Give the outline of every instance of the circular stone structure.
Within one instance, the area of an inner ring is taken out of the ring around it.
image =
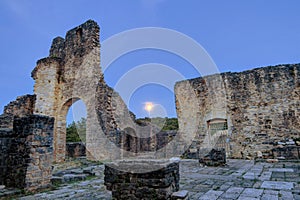
[[[112,199],[116,199],[120,200],[125,199],[171,199],[172,193],[179,190],[179,159],[151,160],[152,159],[143,160],[139,159],[137,160],[131,159],[129,160],[120,160],[113,162],[105,164],[105,172],[104,170],[105,177],[104,179],[107,189],[112,191]]]

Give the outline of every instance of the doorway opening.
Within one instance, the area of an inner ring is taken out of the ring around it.
[[[84,102],[78,98],[72,98],[65,103],[61,111],[61,115],[63,119],[60,124],[61,124],[61,137],[63,137],[65,142],[65,159],[71,159],[81,157],[86,157],[86,121],[87,117],[86,108]]]

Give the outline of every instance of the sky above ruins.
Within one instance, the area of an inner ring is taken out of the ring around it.
[[[1,55],[0,70],[1,92],[0,103],[1,109],[7,104],[18,96],[33,93],[33,81],[30,75],[38,59],[48,56],[50,46],[53,38],[57,36],[64,37],[67,31],[89,19],[93,19],[99,24],[101,29],[100,37],[101,43],[115,34],[134,28],[149,27],[162,27],[175,30],[189,36],[200,44],[207,51],[221,72],[232,71],[241,71],[258,67],[281,64],[300,62],[300,16],[299,11],[300,1],[296,0],[283,1],[279,0],[254,0],[248,1],[232,0],[224,1],[218,0],[204,1],[192,0],[188,1],[170,0],[134,0],[130,1],[114,0],[107,1],[103,0],[96,0],[88,1],[78,0],[60,1],[56,0],[48,1],[33,0],[29,1],[21,0],[1,0],[0,5],[0,40],[1,46],[0,51]],[[135,66],[148,63],[160,63],[180,71],[187,78],[195,78],[197,74],[191,65],[184,60],[168,53],[154,50],[146,50],[139,52],[134,52],[122,57],[112,64],[111,68],[105,72],[105,79],[110,86],[114,86],[121,76]],[[176,116],[173,91],[155,84],[150,84],[142,86],[133,94],[128,107],[139,117],[147,116],[147,112],[143,109],[144,103],[150,101],[160,105],[164,108],[166,115],[172,117]]]

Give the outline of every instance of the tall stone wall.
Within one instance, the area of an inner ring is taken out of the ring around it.
[[[294,65],[281,65],[254,69],[238,73],[233,73],[229,72],[180,82],[176,84],[175,89],[177,105],[177,111],[180,131],[189,132],[189,127],[185,125],[187,121],[198,125],[197,133],[191,148],[200,149],[204,147],[212,147],[218,143],[218,139],[216,135],[210,135],[208,127],[211,119],[223,119],[227,121],[228,128],[226,138],[226,143],[229,147],[227,152],[230,156],[239,158],[247,156],[250,158],[255,156],[255,152],[268,150],[272,148],[272,143],[289,138],[300,138],[300,65],[296,64]],[[190,102],[198,102],[193,106],[186,106]],[[191,116],[192,110],[197,110],[196,115]]]
[[[54,133],[54,160],[57,162],[64,162],[66,149],[66,116],[73,103],[79,100],[83,101],[87,110],[87,123],[86,138],[88,149],[91,151],[95,150],[97,145],[104,146],[105,142],[103,131],[97,123],[98,121],[95,109],[95,105],[96,101],[95,96],[98,82],[104,82],[102,73],[100,67],[100,50],[99,35],[100,29],[96,22],[89,20],[83,24],[68,31],[65,38],[59,37],[55,38],[52,43],[49,56],[38,61],[36,67],[32,72],[32,76],[35,81],[34,92],[36,95],[36,101],[34,113],[42,115],[50,116],[55,118]],[[104,150],[101,154],[92,153],[101,157],[109,155],[108,151]],[[88,151],[87,153],[90,159],[95,159]]]
[[[66,153],[66,116],[71,105],[78,100],[82,100],[86,106],[87,112],[86,147],[87,157],[92,160],[119,158],[130,152],[137,153],[144,142],[139,142],[138,138],[149,138],[151,145],[147,149],[156,150],[156,134],[160,131],[154,126],[139,126],[135,123],[135,119],[118,93],[117,93],[105,83],[103,75],[100,65],[100,46],[99,37],[100,29],[96,22],[89,20],[88,21],[68,31],[65,38],[58,37],[53,40],[49,56],[38,61],[36,67],[32,72],[32,76],[35,81],[34,90],[36,97],[36,101],[34,111],[35,114],[50,116],[55,118],[54,133],[54,161],[59,162],[64,161]],[[130,143],[129,148],[122,144],[120,143]],[[124,133],[125,136],[119,137],[118,133]],[[122,150],[125,146],[125,152]]]
[[[58,37],[53,40],[48,57],[39,60],[31,75],[35,81],[34,88],[34,95],[30,96],[20,97],[17,102],[10,103],[4,110],[5,115],[0,116],[0,129],[13,129],[13,116],[22,117],[33,114],[54,117],[53,145],[54,151],[53,155],[56,162],[64,161],[66,153],[66,117],[69,109],[75,101],[82,100],[86,106],[87,116],[86,143],[87,157],[92,160],[111,159],[122,158],[125,154],[136,156],[139,152],[150,151],[155,151],[166,145],[166,143],[173,142],[169,147],[160,153],[164,155],[172,155],[180,149],[185,149],[192,140],[191,148],[187,151],[196,155],[202,150],[206,150],[215,146],[225,148],[228,154],[235,157],[253,156],[254,152],[271,148],[270,143],[292,137],[298,137],[299,131],[299,65],[290,65],[261,68],[239,73],[224,73],[180,82],[175,85],[176,105],[179,122],[180,132],[168,134],[161,132],[157,126],[148,124],[141,126],[135,123],[134,115],[130,112],[120,96],[105,83],[100,64],[100,43],[99,39],[100,29],[96,22],[90,20],[68,31],[65,38]],[[211,130],[223,124],[227,124],[221,130]],[[163,140],[163,135],[167,135],[169,139]]]

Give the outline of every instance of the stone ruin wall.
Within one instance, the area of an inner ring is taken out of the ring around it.
[[[128,109],[119,94],[106,84],[100,66],[100,48],[99,35],[100,29],[96,22],[90,20],[85,23],[67,32],[65,38],[58,37],[53,40],[49,56],[38,61],[36,66],[32,72],[32,76],[35,81],[34,88],[34,95],[26,95],[18,98],[5,107],[4,114],[0,116],[0,170],[1,184],[33,190],[46,187],[50,184],[51,172],[51,162],[63,162],[66,154],[66,115],[71,105],[80,99],[85,103],[87,111],[86,152],[88,159],[94,160],[123,158],[127,156],[143,155],[144,152],[159,150],[179,134],[183,133],[182,137],[177,138],[168,148],[156,153],[166,157],[184,147],[192,138],[190,132],[196,129],[196,134],[192,146],[199,149],[205,140],[207,120],[215,118],[226,118],[228,123],[228,133],[231,139],[230,152],[232,156],[240,157],[241,148],[245,155],[251,154],[255,151],[270,148],[270,146],[260,143],[262,137],[265,141],[281,139],[292,134],[299,134],[299,65],[271,68],[265,68],[239,73],[228,73],[180,82],[175,86],[177,112],[178,112],[180,132],[162,132],[154,126],[138,126],[135,122],[135,117]],[[153,136],[148,135],[151,128]]]
[[[73,103],[80,99],[84,102],[87,110],[87,119],[86,142],[87,157],[92,160],[113,159],[129,156],[134,156],[138,153],[146,151],[152,151],[158,148],[156,132],[159,138],[167,133],[160,133],[155,127],[145,126],[138,126],[135,122],[135,117],[128,109],[119,94],[107,85],[104,80],[100,65],[100,44],[99,39],[100,29],[96,22],[89,20],[83,24],[68,31],[65,38],[58,37],[53,40],[51,47],[49,56],[38,61],[36,67],[32,72],[32,76],[35,81],[34,88],[34,92],[36,96],[36,101],[34,111],[35,114],[50,116],[55,118],[54,133],[54,160],[57,162],[64,162],[66,151],[66,116],[69,109]],[[153,136],[149,137],[150,129],[152,129]]]
[[[272,148],[269,141],[278,141],[286,138],[299,137],[299,65],[291,65],[262,68],[239,73],[224,73],[180,82],[175,85],[176,103],[180,132],[161,132],[153,126],[137,126],[134,116],[127,108],[121,97],[111,88],[106,84],[100,66],[100,48],[99,35],[100,29],[96,22],[90,20],[85,23],[67,32],[65,38],[58,37],[54,39],[51,47],[49,57],[39,60],[32,74],[34,81],[34,95],[27,95],[19,98],[5,107],[4,114],[0,116],[0,143],[1,153],[0,168],[1,184],[12,185],[11,180],[18,178],[20,187],[28,188],[32,190],[42,187],[46,187],[50,182],[52,161],[60,162],[64,161],[66,150],[66,116],[69,109],[74,102],[80,99],[85,103],[87,111],[86,152],[88,159],[94,160],[122,158],[160,149],[180,133],[184,133],[179,139],[172,141],[173,145],[159,153],[168,156],[177,151],[194,138],[190,149],[197,153],[202,148],[210,145],[207,141],[207,122],[212,119],[226,119],[228,126],[227,136],[231,141],[226,147],[231,156],[239,158],[243,156],[253,156],[256,151],[262,151]],[[150,129],[153,129],[153,136],[149,137]],[[17,166],[12,169],[8,166]]]
[[[5,107],[4,114],[0,116],[0,176],[1,184],[11,187],[25,188],[27,190],[34,190],[46,187],[50,185],[52,162],[63,162],[66,155],[66,115],[71,105],[80,99],[85,103],[87,111],[86,147],[78,155],[85,152],[89,160],[116,159],[136,155],[141,152],[154,150],[168,142],[171,137],[164,137],[175,134],[164,132],[149,138],[138,138],[140,133],[149,134],[150,126],[139,127],[135,122],[134,116],[128,109],[119,95],[105,83],[100,66],[100,59],[99,26],[93,21],[89,21],[67,32],[65,39],[60,37],[54,39],[51,47],[49,56],[39,60],[31,75],[35,81],[34,88],[34,95],[27,95],[19,97]],[[17,179],[19,181],[11,181]]]
[[[100,54],[99,31],[99,26],[94,22],[90,20],[85,23],[67,32],[65,39],[58,37],[54,39],[50,51],[49,57],[39,60],[35,68],[32,73],[32,76],[35,81],[34,92],[37,98],[34,113],[53,117],[55,118],[54,133],[54,158],[56,162],[61,162],[65,160],[66,140],[66,116],[71,105],[75,102],[80,99],[85,103],[88,115],[87,120],[88,124],[97,120],[95,113],[95,93],[98,82],[103,80],[100,68]],[[98,127],[93,127],[87,130],[87,144],[90,145],[89,150],[95,148],[93,144],[94,139],[91,133],[96,132]],[[93,157],[89,154],[91,158]],[[105,145],[100,143],[98,144]]]
[[[42,115],[50,116],[55,118],[54,131],[54,160],[57,162],[63,162],[66,154],[66,117],[69,109],[77,100],[82,100],[85,104],[87,113],[86,146],[86,156],[91,160],[115,159],[120,157],[120,150],[116,148],[115,144],[106,136],[109,131],[116,130],[120,124],[116,124],[116,109],[112,109],[112,104],[109,100],[111,94],[119,97],[115,99],[121,99],[105,82],[101,71],[100,62],[100,44],[99,39],[100,29],[97,23],[89,19],[88,21],[72,29],[67,32],[65,38],[58,37],[53,40],[50,51],[49,56],[38,61],[36,67],[32,72],[32,76],[35,81],[34,88],[34,92],[36,96],[36,101],[34,113]],[[128,112],[126,107],[119,106],[118,112]]]
[[[196,136],[190,148],[191,152],[199,151],[204,146],[208,146],[205,142],[208,137],[208,126],[207,121],[216,118],[226,119],[228,126],[228,133],[227,137],[231,141],[225,144],[229,155],[236,158],[254,158],[257,151],[268,153],[275,143],[283,140],[300,137],[300,64],[293,65],[281,65],[277,66],[260,68],[237,73],[223,73],[215,75],[178,82],[175,87],[178,118],[180,131],[190,132],[189,127],[185,124],[188,122],[198,125]],[[191,114],[195,108],[197,114],[191,117]],[[188,106],[191,102],[197,102],[192,106]]]
[[[54,119],[46,116],[34,115],[33,111],[36,95],[24,95],[9,103],[4,109],[4,113],[0,117],[0,179],[0,185],[4,185],[8,187],[12,187],[24,189],[31,191],[48,187],[51,186],[53,146],[53,129]]]

